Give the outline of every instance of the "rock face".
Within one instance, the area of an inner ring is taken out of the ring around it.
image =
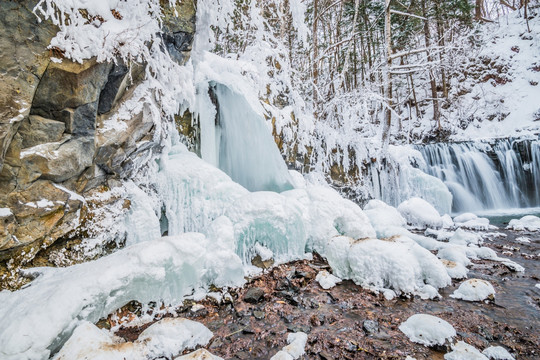
[[[148,153],[158,150],[160,145],[153,137],[153,122],[143,109],[119,126],[108,127],[107,122],[116,115],[123,102],[131,98],[137,86],[145,77],[145,64],[121,61],[98,63],[94,58],[79,64],[63,58],[61,62],[51,62],[51,56],[60,57],[47,48],[59,29],[48,21],[39,22],[32,10],[38,0],[0,1],[0,81],[2,85],[0,94],[0,271],[4,262],[16,258],[17,252],[28,255],[30,246],[32,254],[74,231],[79,225],[80,215],[85,209],[84,195],[89,192],[112,181],[125,179],[148,158]],[[181,1],[171,8],[168,1],[162,1],[163,17],[162,21],[164,45],[176,62],[183,65],[189,57],[195,27],[195,6],[193,1]]]

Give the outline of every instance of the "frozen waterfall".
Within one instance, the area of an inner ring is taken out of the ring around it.
[[[207,98],[203,102],[214,105],[216,111],[201,115],[213,118],[201,119],[201,152],[203,159],[215,165],[225,172],[235,181],[251,191],[259,191],[264,190],[280,192],[294,188],[286,165],[275,143],[270,130],[266,124],[264,118],[258,114],[242,95],[221,84],[211,84],[208,92],[199,94],[199,96]]]
[[[425,159],[425,164],[422,168],[423,171],[442,180],[453,194],[453,202],[452,211],[457,212],[498,209],[540,207],[540,193],[537,188],[540,183],[540,143],[538,139],[533,140],[513,139],[502,139],[491,143],[483,142],[443,143],[416,146]]]

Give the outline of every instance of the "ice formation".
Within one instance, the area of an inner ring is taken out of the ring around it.
[[[323,270],[318,273],[315,279],[323,289],[327,290],[335,286],[343,280],[339,278],[334,275],[329,273],[328,271]]]
[[[540,230],[540,218],[536,216],[532,215],[528,215],[518,219],[512,219],[507,227],[508,229],[512,229],[516,231],[525,231],[525,230],[534,232]]]
[[[36,359],[46,358],[61,345],[84,320],[94,322],[134,299],[144,303],[155,301],[175,302],[198,288],[212,283],[219,287],[243,284],[243,272],[241,260],[231,249],[217,241],[211,241],[201,234],[195,232],[139,243],[97,260],[65,268],[41,268],[34,270],[40,275],[27,287],[16,292],[0,291],[0,317],[4,320],[0,330],[0,357],[7,360]]]
[[[514,358],[504,347],[500,346],[490,346],[482,351],[482,354],[486,356],[490,359],[497,360],[514,360]]]
[[[127,342],[106,330],[100,329],[88,322],[81,323],[74,331],[72,335],[59,352],[54,356],[53,360],[84,360],[90,357],[95,360],[145,360],[151,358],[170,358],[181,353],[186,349],[193,348],[199,345],[206,345],[214,334],[203,325],[194,321],[180,318],[165,318],[151,325],[141,333],[135,342]]]
[[[443,221],[438,211],[430,204],[426,201],[416,197],[410,199],[403,202],[398,206],[398,210],[411,226],[422,229],[427,227],[436,228],[441,228],[443,225]]]
[[[355,240],[349,237],[339,236],[333,238],[329,241],[325,255],[336,276],[346,279],[351,279],[357,284],[378,291],[390,289],[397,293],[411,293],[421,295],[426,293],[426,286],[430,286],[436,289],[449,285],[451,281],[444,266],[435,256],[412,240],[402,236],[391,240],[365,239]],[[430,291],[430,299],[438,295],[437,291]]]
[[[459,287],[450,297],[451,297],[468,301],[482,301],[489,298],[494,299],[495,291],[492,285],[488,282],[484,280],[478,279],[470,279],[461,283]]]
[[[451,341],[456,335],[454,327],[444,320],[434,316],[426,314],[415,314],[410,317],[403,323],[398,328],[412,341],[427,346],[444,345],[447,341]]]
[[[452,351],[444,355],[444,360],[488,360],[488,358],[482,354],[479,350],[472,346],[462,341],[458,341],[457,343],[452,345]]]

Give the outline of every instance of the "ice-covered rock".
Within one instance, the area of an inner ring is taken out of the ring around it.
[[[445,247],[438,251],[437,256],[441,259],[452,261],[459,264],[463,265],[464,267],[469,266],[471,262],[467,253],[467,248],[463,246],[457,245],[451,245]]]
[[[171,358],[181,353],[186,349],[195,347],[199,345],[206,345],[213,336],[212,332],[203,325],[197,322],[181,318],[166,318],[151,325],[141,333],[135,342],[127,342],[106,330],[100,329],[91,323],[85,321],[77,327],[70,338],[55,356],[53,360],[82,360],[90,358],[97,360],[145,360],[149,358],[158,358],[162,357]]]
[[[335,286],[343,280],[331,274],[327,271],[323,270],[318,273],[315,279],[320,285],[322,288],[326,290],[331,288]]]
[[[488,358],[481,353],[474,347],[462,341],[459,341],[455,344],[451,346],[453,351],[448,353],[444,355],[444,360],[488,360]]]
[[[454,226],[455,225],[454,222],[449,214],[443,214],[441,218],[443,224],[443,228],[450,228]]]
[[[392,290],[398,294],[402,293],[425,294],[424,287],[430,285],[437,289],[449,285],[451,281],[444,266],[432,253],[420,246],[412,240],[401,236],[391,240],[366,239],[357,241],[346,237],[335,237],[328,242],[326,255],[329,263],[334,271],[335,275],[341,278],[351,279],[357,284],[378,291]]]
[[[130,246],[97,260],[65,268],[41,268],[34,271],[40,274],[29,286],[16,292],[0,291],[0,319],[0,358],[8,360],[47,358],[52,350],[61,345],[84,320],[94,322],[134,299],[144,303],[155,301],[175,302],[198,288],[212,283],[218,286],[238,286],[244,283],[242,262],[232,249],[198,233],[187,233],[180,236],[167,237]]]
[[[512,229],[516,231],[540,231],[540,218],[536,216],[532,215],[528,215],[518,219],[512,219],[506,229]]]
[[[449,276],[454,279],[459,279],[466,278],[467,276],[468,270],[463,264],[448,260],[444,259],[440,260],[445,266]]]
[[[407,224],[407,222],[397,209],[379,200],[373,199],[366,204],[364,208],[364,212],[369,219],[371,224],[377,233],[377,236],[383,238],[401,234],[405,235],[405,230],[404,228]]]
[[[504,347],[500,346],[491,346],[482,351],[483,355],[487,356],[489,359],[498,360],[514,360],[514,358]]]
[[[420,198],[414,197],[401,203],[397,208],[400,213],[407,221],[410,225],[416,228],[425,228],[429,227],[434,228],[441,228],[443,225],[443,221],[438,211],[430,204],[426,201]]]
[[[466,245],[473,244],[477,245],[483,241],[482,238],[479,234],[471,232],[466,231],[460,228],[456,230],[452,236],[448,239],[449,243],[455,244],[458,245]]]
[[[456,332],[452,325],[444,320],[434,316],[426,314],[415,314],[410,317],[403,323],[398,328],[412,341],[427,346],[444,345],[446,341],[450,341],[456,336]]]
[[[297,359],[305,353],[305,344],[306,346],[308,335],[302,332],[295,333],[290,333],[287,338],[288,345],[286,346],[280,351],[275,355],[270,360],[284,360]]]
[[[467,222],[473,220],[477,219],[479,217],[475,214],[471,213],[464,213],[457,216],[453,218],[454,223],[458,224]]]
[[[461,283],[459,287],[450,297],[451,297],[468,301],[482,301],[489,298],[494,299],[495,291],[492,285],[488,282],[484,280],[478,279],[470,279]]]

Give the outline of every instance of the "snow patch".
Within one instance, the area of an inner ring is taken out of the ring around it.
[[[488,360],[488,358],[481,353],[474,347],[462,341],[459,341],[455,344],[451,346],[453,351],[448,353],[444,355],[444,360]]]
[[[412,198],[403,202],[398,206],[398,210],[411,226],[422,229],[427,227],[436,228],[440,228],[443,226],[443,222],[439,213],[433,206],[423,199],[417,198]]]
[[[506,229],[511,229],[517,231],[526,231],[524,230],[535,232],[540,230],[540,218],[536,216],[532,215],[528,215],[518,219],[512,219]]]
[[[343,280],[331,274],[327,271],[323,270],[318,273],[315,279],[318,282],[322,288],[326,290],[334,287]]]
[[[451,341],[456,336],[456,332],[452,325],[444,320],[434,316],[426,314],[415,314],[410,317],[398,327],[411,341],[427,346],[444,345],[447,341]]]
[[[482,352],[482,353],[490,359],[499,360],[514,360],[514,358],[504,347],[500,346],[491,346],[487,348]]]
[[[454,293],[450,295],[450,297],[463,300],[470,301],[482,301],[486,299],[494,299],[495,291],[492,285],[488,282],[484,280],[478,279],[470,279],[461,283],[458,289],[454,291]]]

